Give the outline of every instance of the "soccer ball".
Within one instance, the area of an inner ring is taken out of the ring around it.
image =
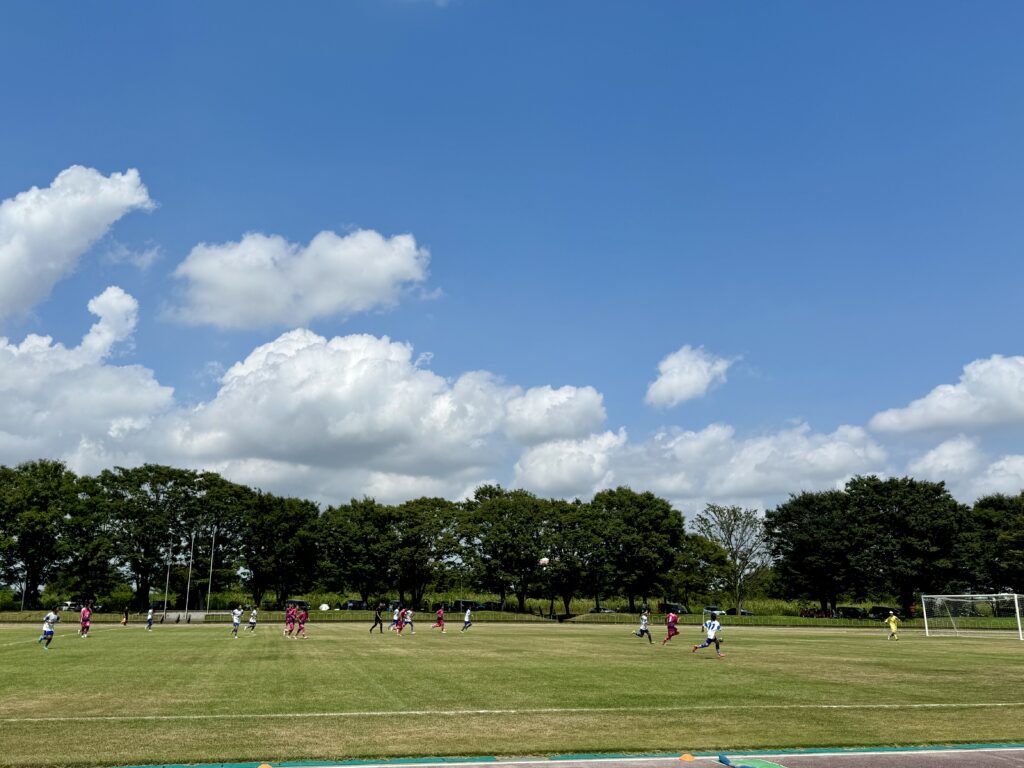
[[[542,557],[538,562],[540,566],[547,566],[549,563],[549,558],[545,557]]]

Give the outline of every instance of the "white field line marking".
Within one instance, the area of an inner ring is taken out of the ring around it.
[[[787,704],[769,705],[747,704],[676,706],[671,707],[555,708],[429,710],[321,712],[299,713],[237,713],[223,714],[68,716],[0,718],[0,723],[159,721],[187,721],[249,719],[361,718],[444,716],[539,715],[549,714],[656,713],[719,710],[724,711],[740,709],[754,710],[870,710],[939,709],[1005,708],[1024,707],[1024,702],[988,702],[983,703],[851,704]]]

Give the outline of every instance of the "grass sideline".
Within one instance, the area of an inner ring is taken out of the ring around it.
[[[415,636],[368,635],[367,626],[349,623],[312,624],[308,641],[286,641],[278,625],[263,623],[254,635],[231,640],[228,626],[163,626],[148,634],[141,626],[98,625],[88,641],[77,638],[74,625],[59,625],[51,652],[36,645],[37,627],[0,625],[0,766],[58,766],[448,756],[489,754],[516,755],[592,752],[613,753],[1024,741],[1024,694],[1012,683],[1024,674],[1022,643],[999,634],[986,638],[927,638],[911,631],[898,643],[886,641],[884,631],[776,629],[726,626],[725,659],[689,652],[698,630],[689,627],[667,647],[651,646],[617,625],[479,624],[463,635],[455,621],[443,637],[423,621]]]

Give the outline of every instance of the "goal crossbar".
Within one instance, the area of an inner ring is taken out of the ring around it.
[[[1022,596],[1015,593],[921,595],[922,614],[926,636],[953,634],[957,636],[997,630],[1015,631],[1019,640],[1024,641],[1021,618]]]

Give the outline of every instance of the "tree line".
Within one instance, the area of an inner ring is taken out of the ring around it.
[[[39,460],[0,469],[0,579],[31,608],[39,607],[42,592],[94,599],[129,590],[134,608],[143,608],[166,589],[200,608],[210,592],[245,590],[257,605],[314,590],[357,594],[365,601],[396,593],[401,601],[421,605],[427,592],[488,592],[525,610],[527,597],[542,598],[568,612],[573,598],[624,599],[631,610],[654,599],[685,603],[710,594],[729,594],[738,607],[750,592],[812,600],[832,609],[839,600],[892,594],[908,608],[919,591],[995,591],[1021,583],[1024,568],[1024,497],[989,496],[970,507],[955,502],[943,485],[909,479],[854,478],[843,490],[798,494],[763,515],[756,510],[710,504],[686,526],[683,516],[660,496],[623,487],[601,491],[589,501],[540,498],[528,492],[486,484],[464,501],[424,497],[391,506],[366,498],[323,508],[308,500],[275,495],[229,481],[214,473],[154,465],[106,470],[95,476],[77,475],[59,461]]]

